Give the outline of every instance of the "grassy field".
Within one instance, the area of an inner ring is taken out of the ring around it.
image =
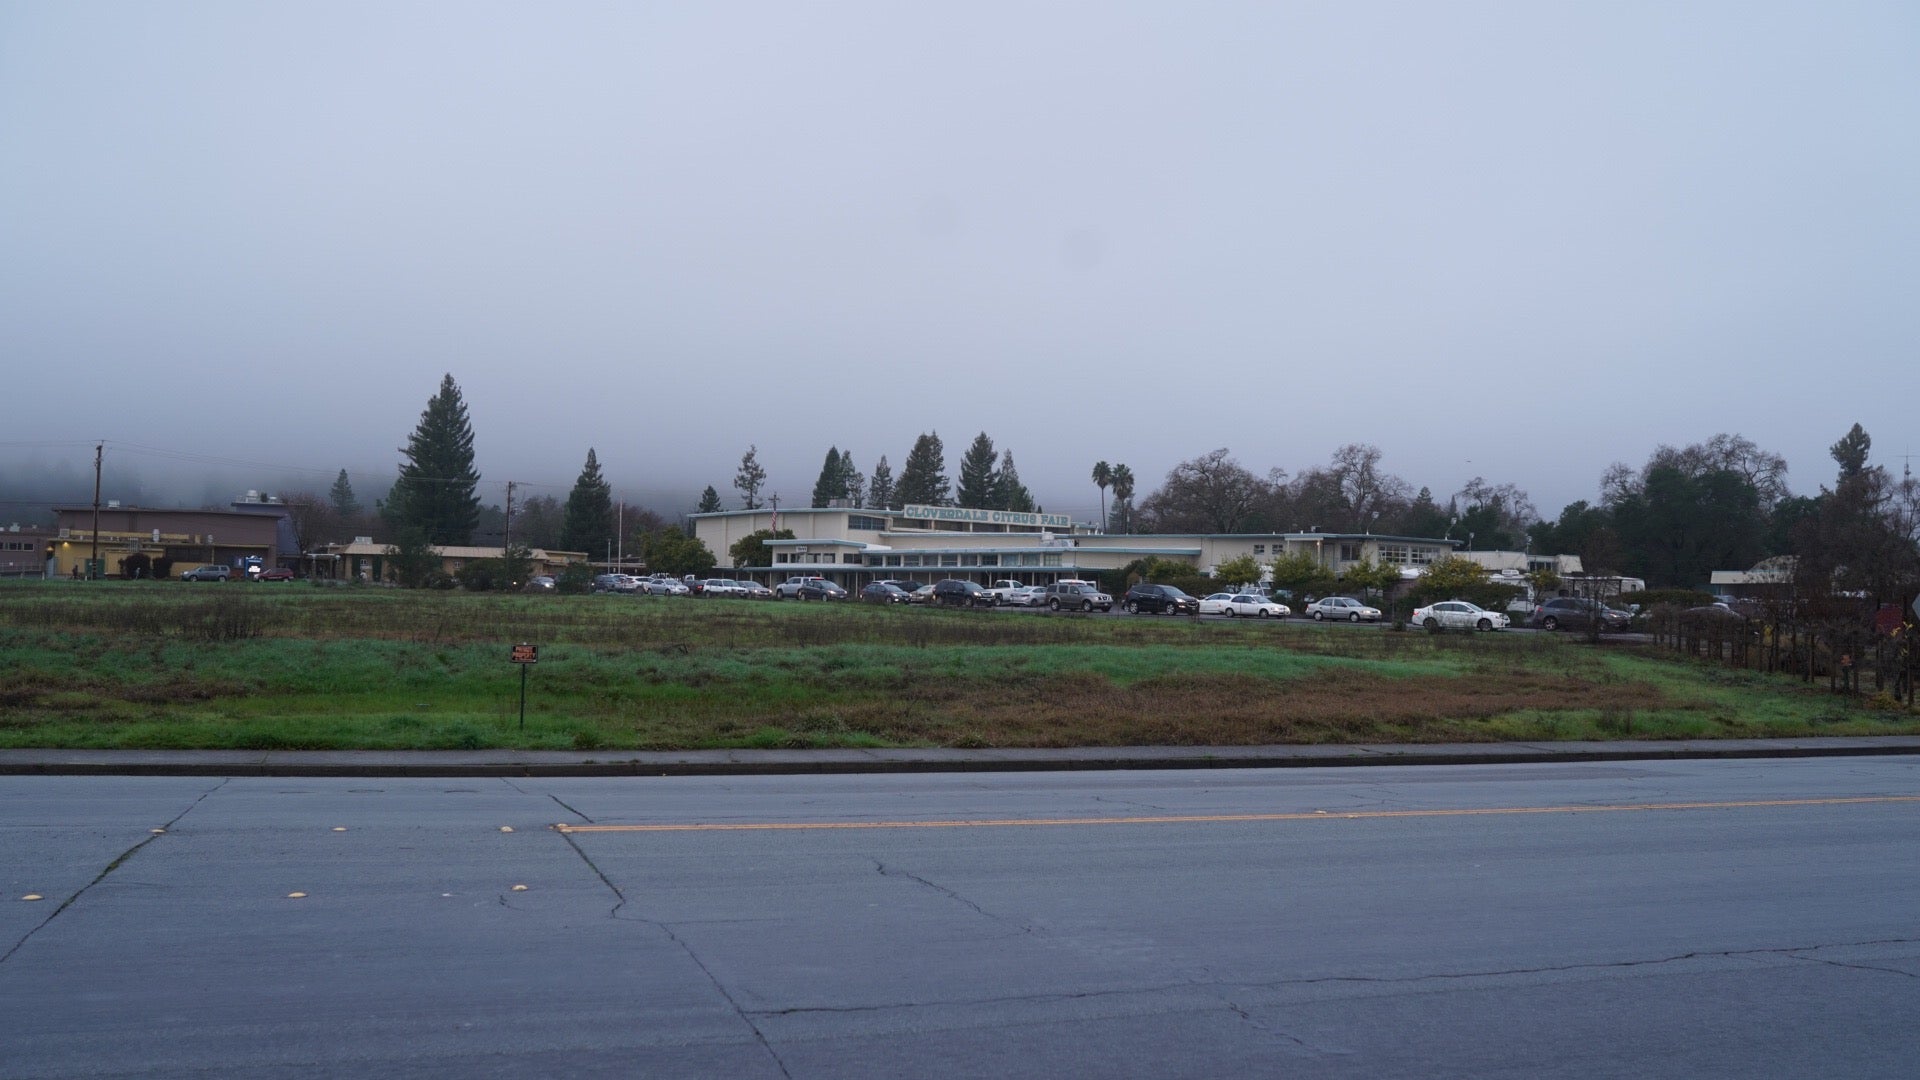
[[[943,611],[672,598],[467,595],[299,585],[29,582],[0,584],[0,746],[196,748],[458,748],[641,749],[862,746],[1022,747],[1889,734],[1920,732],[1920,716],[1875,710],[1784,679],[1706,668],[1634,650],[1542,635],[1442,635],[1314,624]],[[507,661],[509,644],[537,642],[541,661],[529,673],[525,732],[519,729],[520,671]]]

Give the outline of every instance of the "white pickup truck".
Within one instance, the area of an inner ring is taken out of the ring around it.
[[[1009,595],[1013,590],[1025,587],[1023,583],[1011,580],[996,580],[989,583],[985,591],[993,597],[993,601],[996,606],[1006,605],[1009,601]]]
[[[775,598],[782,600],[796,598],[799,589],[807,583],[820,581],[824,579],[817,575],[790,576],[786,581],[774,586]]]

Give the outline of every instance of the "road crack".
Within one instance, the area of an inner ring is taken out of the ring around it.
[[[65,899],[43,920],[31,928],[10,948],[0,956],[0,964],[6,963],[27,944],[29,940],[80,899],[84,894],[104,880],[146,846],[162,838],[175,825],[195,809],[207,798],[228,784],[231,778],[223,778],[219,783],[201,793],[178,814],[112,860],[90,881]]]
[[[954,891],[906,870],[888,865],[881,860],[872,858],[877,871],[881,876],[905,878],[942,895],[962,905],[989,920],[1019,929],[1024,934],[1035,933],[1034,927],[996,914]]]
[[[1474,979],[1667,965],[1701,959],[1746,957],[1771,955],[1918,977],[1906,972],[1798,955],[1827,949],[1916,944],[1920,939],[1876,939],[1866,941],[1833,943],[1804,946],[1725,950],[1703,950],[1661,957],[1520,968],[1435,973],[1401,976],[1327,976],[1247,984],[1263,989],[1333,983],[1376,984],[1410,984],[1429,981]]]
[[[671,926],[659,920],[641,916],[620,914],[628,901],[623,891],[587,854],[572,834],[561,832],[562,837],[588,867],[616,897],[617,901],[608,916],[616,920],[637,923],[654,928],[682,950],[751,1032],[784,1078],[792,1075],[759,1026],[694,950],[691,945],[677,934]]]

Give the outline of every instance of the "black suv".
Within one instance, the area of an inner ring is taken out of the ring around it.
[[[995,596],[976,583],[957,579],[944,579],[934,584],[932,599],[936,605],[955,606],[994,607],[996,602]]]
[[[1130,614],[1148,613],[1165,614],[1198,614],[1199,600],[1176,587],[1158,584],[1138,584],[1129,589],[1123,600],[1123,609]]]

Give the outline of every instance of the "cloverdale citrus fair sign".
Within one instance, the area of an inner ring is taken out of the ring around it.
[[[1069,515],[919,505],[907,505],[898,514],[903,518],[918,520],[967,522],[1049,528],[1071,528],[1073,523]]]

